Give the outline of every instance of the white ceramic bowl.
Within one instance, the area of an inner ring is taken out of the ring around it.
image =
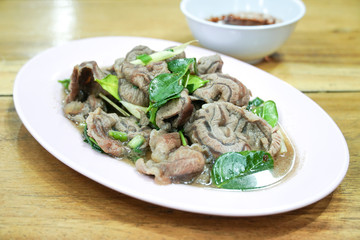
[[[182,0],[180,7],[188,22],[191,31],[195,39],[197,39],[201,45],[212,50],[226,54],[248,62],[253,63],[260,61],[262,58],[271,54],[278,50],[288,38],[294,29],[296,24],[303,16],[306,10],[304,4],[299,0]],[[269,25],[253,26],[241,26],[216,23],[206,20],[212,17],[216,17],[229,14],[235,14],[240,12],[246,12],[267,14],[281,20],[281,22]]]

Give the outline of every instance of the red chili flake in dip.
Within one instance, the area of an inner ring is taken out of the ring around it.
[[[249,26],[269,25],[281,22],[280,20],[268,15],[257,13],[243,12],[245,13],[233,14],[223,15],[219,17],[212,17],[206,20],[217,23],[221,23],[230,25]]]

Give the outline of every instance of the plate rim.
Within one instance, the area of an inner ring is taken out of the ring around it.
[[[254,212],[233,212],[215,211],[217,210],[208,211],[205,209],[194,208],[190,206],[182,206],[177,204],[151,200],[147,197],[135,194],[107,183],[104,179],[94,179],[86,169],[80,169],[74,164],[69,164],[69,161],[64,160],[62,154],[58,152],[54,146],[49,146],[38,131],[32,127],[20,104],[19,90],[22,76],[27,69],[39,59],[56,50],[57,49],[66,48],[75,44],[85,43],[91,41],[105,41],[110,39],[119,40],[139,39],[145,41],[156,41],[165,42],[173,44],[182,44],[177,42],[161,39],[144,37],[124,36],[108,36],[106,37],[100,37],[86,38],[70,41],[64,44],[50,48],[37,54],[24,64],[18,73],[15,79],[13,91],[13,97],[15,108],[21,120],[26,128],[30,133],[46,150],[63,163],[83,175],[105,186],[132,197],[154,204],[170,208],[189,212],[212,215],[244,217],[249,216],[261,216],[282,213],[298,209],[318,201],[334,191],[340,184],[346,175],[349,165],[349,152],[345,137],[344,137],[339,128],[332,118],[314,101],[304,94],[286,82],[260,69],[234,58],[221,54],[220,55],[250,69],[261,72],[261,74],[265,74],[273,79],[276,79],[294,90],[309,101],[320,111],[327,116],[335,130],[342,136],[341,140],[347,150],[344,153],[345,160],[343,162],[343,168],[331,187],[323,190],[316,198],[312,197],[300,203],[294,203],[284,207],[281,209],[268,209],[268,211]],[[217,52],[194,46],[189,46],[193,49],[204,50],[208,52],[216,53]],[[252,194],[254,193],[247,192],[247,194]]]

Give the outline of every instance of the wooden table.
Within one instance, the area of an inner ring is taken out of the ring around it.
[[[31,136],[22,123],[14,108],[12,92],[15,77],[20,68],[32,57],[43,50],[76,39],[98,36],[122,35],[151,37],[183,42],[193,39],[179,7],[179,0],[132,1],[128,0],[84,1],[56,0],[0,0],[0,7],[0,135],[1,166],[0,171],[0,239],[236,239],[360,239],[360,233],[360,90],[360,0],[306,0],[307,12],[286,44],[272,57],[256,66],[280,78],[302,91],[320,105],[335,121],[345,136],[350,152],[350,167],[344,180],[334,192],[314,204],[292,212],[271,216],[244,218],[228,218],[194,214],[165,208],[137,200],[109,189],[87,178],[66,166],[49,153]]]

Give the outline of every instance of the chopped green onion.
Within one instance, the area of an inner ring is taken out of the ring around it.
[[[121,140],[119,141],[124,142],[128,140],[128,138],[127,133],[113,130],[110,130],[108,133],[109,136],[117,140]]]
[[[98,95],[107,102],[117,110],[124,116],[128,117],[131,115],[128,113],[118,106],[108,98],[104,95],[101,93]]]
[[[146,54],[141,54],[143,55],[138,55],[136,58],[142,61],[144,65],[147,65],[152,59],[152,57],[150,55]]]
[[[158,107],[153,107],[151,103],[148,109],[149,115],[150,115],[149,120],[156,128],[158,128],[156,124],[156,114],[158,110]]]
[[[187,146],[187,142],[183,133],[181,129],[179,132],[179,133],[181,140],[183,146]]]
[[[150,58],[151,56],[151,62],[150,60],[147,64],[152,62],[156,62],[164,60],[170,58],[183,52],[187,46],[194,42],[197,42],[197,40],[193,40],[170,49],[153,53],[154,54],[149,55]],[[143,60],[137,59],[135,60],[130,62],[130,63],[135,64],[147,65],[142,61]]]
[[[141,112],[142,110],[145,114],[147,112],[147,108],[145,107],[140,106],[138,105],[132,104],[128,102],[121,100],[120,99],[120,103],[134,116],[139,119],[141,118],[140,110]]]
[[[128,144],[128,146],[132,149],[136,149],[140,147],[145,141],[145,139],[143,135],[136,135]]]
[[[58,80],[58,82],[62,84],[65,89],[68,90],[69,85],[70,83],[70,79],[65,79],[63,80]]]

